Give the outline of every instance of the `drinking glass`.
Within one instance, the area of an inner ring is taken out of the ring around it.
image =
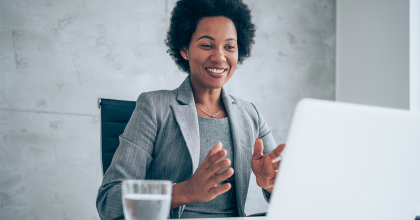
[[[172,181],[156,180],[124,180],[122,183],[122,198],[124,215],[126,220],[164,220],[168,218],[169,214],[171,198],[172,186]]]

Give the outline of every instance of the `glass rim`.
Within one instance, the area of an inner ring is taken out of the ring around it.
[[[127,183],[130,184],[135,183],[139,184],[143,183],[148,184],[161,184],[165,185],[166,184],[172,186],[172,181],[168,180],[153,180],[145,179],[147,180],[141,179],[126,179],[122,181],[123,184]]]

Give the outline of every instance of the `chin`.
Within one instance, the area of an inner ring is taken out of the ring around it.
[[[215,89],[219,89],[223,87],[225,83],[226,82],[222,83],[214,83],[208,86],[211,88]]]
[[[223,87],[228,81],[230,79],[226,76],[227,77],[219,78],[210,78],[206,80],[206,83],[208,87],[215,88],[219,88]]]

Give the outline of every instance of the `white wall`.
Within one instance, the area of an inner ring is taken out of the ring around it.
[[[337,63],[336,100],[339,101],[406,109],[420,112],[420,0],[337,0]],[[420,216],[420,207],[416,213]]]
[[[410,0],[410,110],[413,111],[420,112],[420,0]],[[420,216],[420,206],[416,214]]]
[[[420,0],[410,0],[410,110],[415,111],[420,111]],[[420,208],[419,210],[419,216],[420,214]]]
[[[396,108],[409,109],[409,38],[409,6],[410,0],[339,0],[337,3],[337,80],[336,84],[337,88],[337,101],[383,106]]]
[[[176,0],[123,0],[111,1],[77,0],[68,1],[52,0],[0,0],[0,219],[72,219],[87,220],[99,219],[94,204],[102,176],[99,153],[99,113],[96,103],[98,97],[128,100],[135,100],[140,93],[145,91],[176,88],[187,75],[180,72],[166,53],[164,40],[169,22],[169,15]],[[230,93],[255,103],[260,109],[273,132],[276,141],[280,143],[285,141],[295,104],[303,97],[309,97],[334,100],[335,93],[335,0],[246,0],[250,5],[257,28],[256,43],[252,51],[253,55],[240,66],[226,86]],[[267,206],[253,176],[245,209],[247,213],[264,212]]]

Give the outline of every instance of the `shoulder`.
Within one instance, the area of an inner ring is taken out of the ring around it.
[[[259,120],[260,114],[260,113],[257,108],[252,102],[242,99],[236,97],[232,95],[229,95],[232,100],[233,100],[236,105],[241,106],[242,106],[246,114],[250,116],[253,120]]]
[[[147,103],[152,102],[150,103],[156,106],[162,106],[169,105],[176,101],[176,91],[172,90],[160,90],[156,91],[144,92],[140,94],[137,100],[137,104],[140,104],[145,102]]]
[[[157,91],[144,92],[139,95],[139,96],[136,103],[136,108],[139,110],[148,112],[158,119],[162,117],[168,116],[170,114],[171,108],[170,106],[175,104],[177,103],[176,96],[176,91],[172,90],[159,90]]]
[[[234,97],[235,96],[230,96],[239,107],[240,105],[243,110],[242,112],[243,116],[241,117],[250,122],[251,127],[255,132],[255,138],[260,137],[258,138],[268,137],[263,140],[267,141],[268,145],[272,147],[264,149],[274,149],[275,145],[276,145],[274,140],[272,137],[271,132],[263,116],[256,106],[252,103],[248,101]]]
[[[171,105],[177,104],[176,95],[176,90],[159,90],[157,91],[144,92],[139,95],[136,104],[136,109],[141,112],[143,112],[142,114],[148,115],[159,124],[167,121],[168,117],[171,117]]]

